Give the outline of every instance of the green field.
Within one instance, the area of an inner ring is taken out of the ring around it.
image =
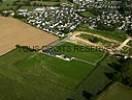
[[[89,40],[91,42],[103,45],[104,46],[111,46],[112,42],[107,41],[94,36],[89,35],[84,33],[80,34],[80,37],[86,40]]]
[[[108,56],[101,62],[100,62],[94,70],[78,85],[73,93],[73,95],[71,95],[71,98],[74,98],[76,100],[87,100],[87,98],[86,93],[91,95],[90,100],[131,100],[132,98],[132,88],[127,88],[132,86],[132,66],[131,59],[128,59],[125,63],[121,63],[122,67],[123,65],[122,71],[118,72],[118,76],[116,73],[116,78],[114,79],[108,78],[107,73],[115,73],[116,69],[115,71],[114,67],[112,67],[108,64],[115,63],[119,63],[116,57],[112,56]],[[118,82],[118,84],[110,86],[112,85],[110,84],[116,83]],[[85,94],[84,96],[84,92],[85,90]],[[124,84],[126,85],[121,85]],[[116,65],[115,67],[117,67]],[[120,72],[120,76],[119,74]]]
[[[62,44],[57,46],[53,48],[53,50],[61,53],[71,57],[75,57],[79,59],[84,60],[93,64],[94,65],[95,64],[103,58],[105,54],[103,51],[99,51],[98,49],[92,47],[88,47],[79,45],[72,44],[74,43],[63,42]]]
[[[111,86],[99,96],[97,100],[132,100],[132,88],[129,88],[119,83],[116,83]]]
[[[53,0],[49,1],[45,0],[47,1],[33,1],[32,0],[31,5],[38,6],[38,5],[43,6],[59,6],[60,4],[60,2],[59,1],[55,1]]]
[[[114,39],[118,41],[122,41],[121,42],[125,40],[127,37],[126,33],[125,32],[117,31],[118,30],[110,31],[105,31],[93,29],[90,29],[86,24],[82,24],[78,26],[76,30],[79,31],[89,32],[101,35],[109,38]]]
[[[0,10],[7,9],[14,9],[15,7],[14,5],[13,7],[13,2],[17,1],[15,0],[8,0],[4,1],[1,5],[0,3]]]
[[[83,63],[76,61],[67,62],[60,59],[59,59],[42,54],[26,51],[22,49],[18,48],[20,49],[13,50],[12,52],[8,53],[7,54],[0,57],[0,100],[64,100],[80,81],[90,72],[94,69],[94,66]]]
[[[85,11],[78,14],[84,17],[94,17],[94,13],[93,15],[92,13],[88,11]]]
[[[36,1],[38,0],[34,1],[20,0],[18,1],[20,2],[16,2],[19,0],[4,0],[3,3],[0,4],[0,10],[13,10],[11,9],[15,10],[19,8],[26,8],[31,9],[32,8],[33,9],[36,5],[36,7],[39,6],[45,6],[43,5],[48,6],[54,6],[59,5],[61,1],[59,0],[47,0],[39,1],[41,0]]]
[[[108,63],[114,62],[116,61],[115,57],[114,57],[109,56],[105,57],[103,61],[97,65],[97,67],[83,80],[76,88],[74,93],[73,91],[73,95],[70,97],[73,98],[76,100],[87,100],[83,95],[83,91],[86,91],[92,95],[95,96],[103,90],[104,90],[104,88],[112,82],[111,80],[106,77],[105,73],[107,72],[111,72],[115,71],[110,67],[109,68]]]

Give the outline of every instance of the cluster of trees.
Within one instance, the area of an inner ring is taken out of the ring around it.
[[[132,71],[132,67],[131,65],[132,59],[125,59],[122,57],[118,58],[117,57],[116,61],[114,61],[110,63],[107,64],[109,67],[113,69],[113,71],[107,72],[104,73],[107,78],[111,80],[111,82],[104,87],[104,88],[97,92],[97,94],[95,95],[84,89],[85,90],[81,91],[81,94],[85,100],[95,100],[96,96],[101,94],[102,92],[103,91],[107,88],[113,83],[118,81],[119,82],[129,87],[132,87],[132,73],[131,75]],[[76,100],[72,98],[67,98],[69,99],[65,99],[68,100]]]
[[[16,48],[23,50],[25,52],[36,52],[40,50],[38,49],[33,48],[26,46],[24,46],[16,45]]]
[[[118,9],[121,14],[126,15],[131,13],[132,15],[132,9],[131,4],[132,6],[132,1],[130,0],[121,0],[120,8]]]
[[[119,61],[112,63],[110,63],[109,66],[113,68],[115,71],[111,73],[105,73],[106,76],[110,79],[114,81],[118,81],[124,84],[125,85],[130,86],[128,87],[132,87],[132,77],[130,73],[131,73],[132,69],[130,66],[132,65],[132,63],[131,65],[132,59],[129,59],[125,60],[122,58],[120,59],[117,60]]]
[[[132,30],[131,25],[129,25],[126,32],[129,36],[132,36]]]
[[[2,1],[4,0],[0,0],[0,3],[4,2]]]
[[[129,87],[132,87],[132,73],[131,75],[132,68],[130,67],[132,64],[131,65],[132,59],[128,59],[120,58],[119,60],[118,58],[116,62],[112,62],[108,64],[113,70],[114,68],[114,71],[110,73],[103,73],[111,80],[113,81],[109,82],[111,83],[107,85],[103,90],[99,91],[100,92],[96,94],[99,94],[112,83],[118,81]],[[84,90],[83,92],[82,90],[82,96],[87,100],[93,100],[93,99],[95,96],[90,93],[89,92]]]

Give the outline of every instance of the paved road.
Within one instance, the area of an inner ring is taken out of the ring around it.
[[[77,43],[78,43],[78,42],[83,44],[92,46],[96,47],[100,47],[99,48],[104,50],[111,51],[111,50],[101,45],[94,43],[91,42],[86,40],[79,37],[76,37],[80,34],[82,33],[77,32],[77,34],[73,34],[70,38],[71,41]]]
[[[118,48],[117,46],[117,50],[121,50],[123,47],[127,45],[130,40],[132,40],[131,36],[130,38],[129,36]]]
[[[124,46],[131,47],[126,44],[131,40],[132,40],[132,38],[130,37],[129,37],[122,43],[116,40],[105,37],[97,34],[94,34],[86,32],[73,32],[70,38],[68,38],[72,41],[70,42],[77,43],[78,45],[78,41],[80,43],[82,43],[86,45],[90,45],[95,47],[99,47],[107,51],[111,54],[115,54],[116,50],[117,52],[120,51]],[[111,48],[103,47],[105,46],[94,43],[91,42],[86,40],[79,37],[78,36],[82,33],[83,33],[93,36],[100,38],[104,40],[118,44],[120,44],[120,46],[119,47]]]
[[[47,49],[51,47],[53,47],[57,45],[59,45],[65,41],[70,37],[68,36],[65,38],[60,40],[59,38],[58,40],[51,43],[47,45],[42,49],[40,50],[44,50]]]
[[[83,32],[79,31],[81,32],[74,32],[73,35],[75,35],[76,38],[77,35],[81,35],[79,34],[84,33],[98,38],[105,40],[109,42],[120,43],[119,41],[105,37],[101,35],[96,34],[87,32]]]
[[[53,46],[59,45],[65,41],[70,42],[77,44],[82,43],[86,45],[90,45],[95,47],[99,47],[109,52],[111,53],[109,54],[114,54],[115,51],[114,50],[113,52],[114,48],[110,48],[112,49],[104,47],[103,45],[99,45],[95,43],[93,43],[91,42],[78,37],[78,34],[79,36],[82,32],[83,33],[93,36],[97,37],[101,39],[106,40],[106,41],[116,43],[121,45],[115,49],[118,51],[119,51],[125,46],[129,47],[128,46],[127,44],[131,39],[132,41],[132,38],[130,37],[129,37],[122,43],[116,40],[105,37],[100,35],[87,32],[78,31],[78,32],[69,33],[67,37],[61,40],[58,40],[48,45],[44,48],[42,49],[46,49],[49,48]],[[77,60],[79,60],[78,58]],[[87,63],[89,63],[88,61]]]

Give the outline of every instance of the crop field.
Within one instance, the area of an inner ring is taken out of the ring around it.
[[[102,59],[103,59],[103,58],[105,54],[105,52],[101,51],[98,49],[91,47],[84,46],[78,45],[68,42],[65,42],[61,43],[61,45],[59,45],[53,48],[53,50],[61,53],[71,57],[74,57],[81,61],[85,61],[91,63],[92,65],[96,65],[96,63]]]
[[[106,77],[105,73],[107,72],[109,73],[110,71],[110,73],[114,71],[111,67],[108,66],[108,63],[115,62],[115,58],[110,56],[106,56],[102,62],[100,62],[92,72],[76,87],[76,89],[71,96],[71,98],[74,98],[76,100],[76,99],[81,100],[86,100],[86,99],[83,95],[83,91],[86,91],[92,95],[96,95],[102,91],[105,87],[111,83],[111,80]]]
[[[18,48],[0,57],[0,99],[3,100],[27,100],[28,97],[28,100],[65,100],[64,98],[68,97],[68,96],[79,82],[89,73],[93,70],[94,66],[89,65],[85,63],[79,62],[74,60],[70,62],[64,61],[60,59],[42,54],[27,51],[20,48]]]
[[[58,38],[48,33],[32,27],[31,26],[24,23],[16,19],[3,17],[0,17],[0,55],[4,54],[10,51],[15,48],[16,45],[28,46],[30,47],[37,46],[41,47],[42,46],[47,45],[52,42],[57,40]]]
[[[132,96],[132,89],[127,87],[122,84],[118,83],[116,83],[111,86],[105,91],[103,91],[105,92],[101,94],[97,100],[131,100]]]
[[[74,91],[72,96],[70,97],[78,100],[87,100],[85,96],[83,95],[84,91],[85,91],[93,96],[96,96],[97,94],[97,97],[95,97],[91,100],[118,100],[116,99],[121,100],[131,100],[132,94],[131,96],[132,92],[132,88],[128,88],[128,87],[123,85],[120,83],[114,83],[118,81],[113,81],[109,78],[107,77],[106,73],[112,73],[116,71],[111,67],[108,64],[112,62],[117,62],[116,58],[112,56],[107,56],[103,61],[99,63],[95,69],[76,87],[76,91]],[[131,65],[131,60],[125,65],[123,66],[125,67],[130,66],[126,69],[129,69],[128,72],[124,73],[130,77],[131,77],[132,73],[131,75],[132,70]],[[100,94],[101,92],[101,96]]]

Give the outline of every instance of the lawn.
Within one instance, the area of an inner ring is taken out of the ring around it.
[[[59,52],[68,56],[75,57],[80,59],[85,60],[91,63],[96,64],[102,57],[103,59],[104,54],[105,56],[104,52],[101,51],[95,48],[91,47],[84,46],[78,45],[76,45],[72,43],[67,42],[63,42],[62,44],[52,48],[54,49],[52,50]]]
[[[111,86],[99,96],[97,100],[132,100],[132,88],[129,88],[120,83],[115,83]]]
[[[75,87],[87,74],[93,70],[94,66],[88,65],[88,64],[75,61],[68,62],[52,57],[42,54],[27,51],[19,48],[12,51],[0,57],[0,99],[3,100],[64,100]]]

